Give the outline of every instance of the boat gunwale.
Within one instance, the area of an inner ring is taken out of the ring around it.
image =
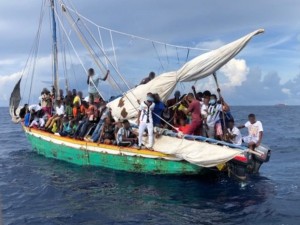
[[[95,152],[104,152],[100,150],[100,149],[106,149],[110,151],[116,151],[116,155],[117,154],[123,155],[122,154],[130,156],[138,156],[148,158],[154,158],[152,159],[159,158],[174,161],[183,161],[185,160],[175,157],[177,156],[165,154],[160,152],[143,149],[139,150],[131,147],[124,147],[115,145],[111,145],[96,143],[85,141],[84,141],[73,139],[69,137],[64,137],[60,136],[41,130],[34,128],[25,127],[23,124],[22,126],[24,130],[27,134],[35,135],[33,134],[44,136],[48,138],[72,144],[83,146],[85,146],[87,151],[96,151],[89,148],[88,150],[88,147],[98,148],[99,150]]]

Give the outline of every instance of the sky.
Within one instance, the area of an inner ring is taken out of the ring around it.
[[[264,34],[255,36],[247,46],[240,53],[217,72],[220,87],[227,102],[232,105],[272,105],[282,103],[290,105],[300,105],[300,24],[299,15],[300,1],[296,0],[235,1],[201,0],[180,1],[164,0],[159,1],[151,0],[138,1],[96,0],[65,0],[66,5],[71,7],[75,6],[78,11],[97,25],[158,41],[175,45],[181,45],[203,50],[192,50],[174,48],[128,36],[117,34],[99,28],[104,49],[110,61],[118,67],[130,87],[134,86],[152,70],[157,74],[178,69],[188,60],[201,54],[235,40],[253,31],[261,28],[265,29]],[[42,1],[34,0],[19,1],[14,0],[0,2],[0,106],[8,106],[9,96],[15,84],[20,77],[33,44],[38,25],[41,8],[45,10],[34,77],[30,88],[32,70],[24,74],[22,81],[22,102],[35,103],[43,87],[50,88],[52,82],[51,51],[51,35],[49,21],[49,5],[48,1],[41,7]],[[65,65],[63,62],[63,54],[59,54],[60,68],[60,86],[64,89],[66,76],[71,87],[87,93],[85,72],[57,20],[60,43],[59,50],[65,49],[67,60]],[[60,15],[60,7],[58,7],[58,14],[85,68],[94,67],[97,73],[103,74],[80,43],[75,33],[67,23],[67,18]],[[184,92],[191,92],[191,84],[196,86],[197,91],[203,91],[208,89],[215,93],[216,86],[212,78],[207,78],[193,83],[180,83],[177,88]],[[120,86],[110,86],[108,82],[100,84],[99,88],[106,98],[126,90],[126,85],[111,67],[113,77]],[[99,44],[101,44],[97,27],[86,22],[87,25]],[[93,48],[100,51],[96,43],[92,43]],[[83,21],[76,21],[83,30]],[[67,69],[67,74],[63,72],[64,65]],[[89,43],[93,42],[89,36]],[[105,67],[105,60],[101,57]]]

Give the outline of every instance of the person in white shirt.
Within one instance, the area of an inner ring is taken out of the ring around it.
[[[242,143],[242,136],[240,130],[235,126],[234,121],[233,119],[232,119],[228,121],[228,125],[227,132],[226,137],[227,135],[227,140],[234,144],[239,145],[243,144]]]
[[[147,127],[148,133],[148,146],[145,146],[149,149],[152,149],[153,145],[153,124],[152,113],[155,106],[154,99],[152,93],[148,93],[147,96],[147,100],[142,102],[140,105],[138,114],[138,118],[137,123],[139,127],[139,134],[138,145],[139,149],[141,149],[142,143],[143,134]]]
[[[250,120],[243,125],[239,126],[239,129],[244,128],[248,128],[248,136],[247,136],[243,138],[244,142],[248,143],[248,147],[253,150],[260,145],[262,140],[263,134],[263,127],[261,122],[256,120],[256,118],[254,114],[249,114],[248,119]]]
[[[99,98],[99,94],[97,89],[99,84],[99,80],[106,81],[110,72],[108,69],[107,72],[104,78],[101,78],[99,75],[95,74],[93,67],[88,70],[88,76],[87,80],[88,88],[89,98],[93,103],[95,99],[95,98]]]
[[[208,137],[206,126],[207,126],[206,121],[207,121],[208,111],[209,104],[210,98],[210,96],[205,96],[203,99],[203,104],[201,106],[201,116],[203,120],[202,133],[203,136]]]
[[[118,130],[117,135],[117,144],[120,146],[124,146],[126,147],[131,146],[137,143],[138,141],[137,135],[134,133],[130,125],[129,121],[125,119],[123,122],[123,126]]]
[[[29,127],[43,127],[45,125],[45,121],[43,117],[43,113],[44,114],[42,110],[42,107],[38,105],[30,105],[29,108],[29,112],[30,110],[31,114],[33,117],[34,118]]]
[[[45,129],[51,130],[54,124],[54,123],[58,122],[57,123],[62,119],[65,112],[64,106],[60,97],[58,97],[56,101],[55,112],[55,114],[50,118],[48,120],[45,126]]]

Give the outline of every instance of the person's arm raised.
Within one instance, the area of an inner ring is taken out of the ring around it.
[[[107,70],[107,72],[104,78],[100,80],[106,81],[108,77],[109,73],[110,75],[110,70]]]

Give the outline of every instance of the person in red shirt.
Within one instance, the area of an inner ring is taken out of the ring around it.
[[[186,99],[189,104],[189,108],[182,110],[187,114],[191,113],[191,116],[192,120],[188,130],[185,132],[190,135],[201,135],[202,124],[201,111],[201,105],[199,101],[195,99],[194,95],[191,93],[189,93],[186,98]]]
[[[177,120],[173,122],[175,122],[175,124],[174,124],[177,129],[175,130],[178,131],[179,131],[183,133],[184,134],[188,134],[190,128],[190,124],[186,124],[186,119],[182,118],[179,119],[179,124],[177,124]]]

